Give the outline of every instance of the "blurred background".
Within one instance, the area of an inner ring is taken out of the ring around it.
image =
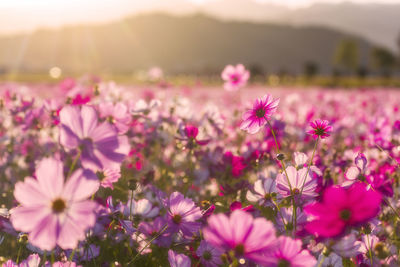
[[[319,0],[0,0],[0,79],[4,81],[55,81],[71,76],[94,75],[129,82],[141,82],[148,70],[161,70],[166,77],[188,83],[212,83],[218,81],[224,65],[242,63],[252,72],[252,81],[256,83],[309,84],[332,86],[339,85],[375,85],[400,86],[400,0],[355,0],[351,1]]]

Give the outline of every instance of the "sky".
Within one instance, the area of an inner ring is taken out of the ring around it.
[[[0,34],[11,34],[21,32],[29,32],[44,27],[48,28],[57,27],[70,24],[89,23],[91,22],[95,23],[116,20],[122,17],[135,13],[135,11],[151,10],[156,4],[162,11],[164,6],[169,9],[174,8],[172,1],[180,1],[183,3],[175,6],[177,10],[181,9],[184,10],[185,2],[190,3],[195,3],[201,6],[213,1],[221,1],[219,0],[0,0]],[[292,8],[299,8],[316,3],[335,3],[344,1],[342,0],[246,0],[283,5]],[[353,2],[364,3],[378,2],[381,3],[400,3],[400,0],[352,0]]]

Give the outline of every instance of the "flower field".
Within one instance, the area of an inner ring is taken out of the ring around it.
[[[227,67],[222,75],[226,85],[219,88],[195,87],[178,87],[164,83],[149,83],[147,87],[128,86],[88,79],[66,79],[55,85],[5,83],[0,86],[0,185],[2,189],[0,217],[0,263],[6,266],[168,266],[176,267],[247,266],[309,267],[316,266],[399,266],[400,233],[399,194],[400,136],[400,91],[387,89],[334,90],[314,88],[272,88],[246,85],[250,75],[242,65]]]

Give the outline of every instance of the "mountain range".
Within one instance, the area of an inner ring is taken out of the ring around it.
[[[375,44],[397,51],[398,47],[396,41],[400,34],[400,4],[387,4],[380,2],[359,4],[361,3],[344,2],[333,4],[316,4],[306,7],[293,9],[282,5],[262,3],[251,0],[209,0],[205,5],[197,5],[185,0],[149,0],[141,1],[119,0],[101,1],[94,6],[84,1],[79,1],[79,5],[74,6],[72,1],[70,6],[49,11],[45,7],[37,9],[34,14],[29,8],[22,8],[0,7],[0,32],[14,32],[18,30],[33,31],[39,27],[52,25],[57,26],[68,24],[85,23],[112,22],[123,17],[145,13],[160,11],[176,15],[183,15],[201,13],[225,20],[236,20],[252,22],[267,22],[295,26],[322,26],[327,27],[348,33],[358,35]]]
[[[104,73],[131,73],[136,70],[148,69],[153,66],[159,66],[168,73],[219,73],[226,64],[242,63],[249,67],[257,67],[265,72],[277,72],[282,71],[294,73],[301,72],[306,62],[314,62],[319,66],[322,73],[331,73],[333,68],[333,57],[338,44],[344,39],[352,39],[359,43],[361,61],[365,66],[369,61],[368,56],[372,44],[360,36],[348,34],[329,28],[317,26],[293,26],[270,23],[231,21],[225,21],[200,14],[195,15],[177,16],[162,14],[143,14],[109,23],[98,25],[67,26],[59,29],[38,30],[30,34],[13,35],[0,38],[0,67],[9,72],[47,72],[52,66],[57,66],[67,73],[78,74],[87,72]]]

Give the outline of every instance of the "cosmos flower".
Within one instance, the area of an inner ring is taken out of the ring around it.
[[[100,117],[103,118],[107,119],[107,121],[115,126],[120,134],[122,134],[126,133],[129,129],[129,125],[131,121],[131,116],[129,113],[128,107],[123,103],[119,102],[114,105],[112,102],[103,102],[98,105],[100,106],[99,107]]]
[[[159,209],[157,206],[153,206],[153,205],[148,199],[132,200],[132,207],[131,206],[131,201],[129,198],[127,202],[127,203],[124,207],[124,215],[128,217],[130,214],[130,209],[132,208],[132,214],[139,217],[144,218],[152,218],[158,215],[159,213]]]
[[[190,258],[185,255],[176,253],[172,250],[169,250],[168,253],[168,260],[170,264],[170,267],[191,267],[191,262]]]
[[[276,197],[277,193],[275,180],[270,178],[266,178],[268,179],[260,179],[255,182],[254,187],[254,193],[250,189],[247,193],[246,197],[248,201],[253,202],[257,202],[259,205],[272,206],[274,205],[272,201],[273,198]]]
[[[197,222],[202,216],[200,208],[196,206],[194,202],[190,198],[185,198],[182,194],[178,192],[174,192],[169,197],[166,202],[168,223],[168,230],[171,232],[176,232],[180,231],[187,236],[191,236],[195,232],[199,230],[201,223]]]
[[[276,181],[276,185],[278,193],[283,197],[293,196],[308,200],[314,198],[319,194],[316,192],[317,184],[317,180],[311,178],[310,174],[306,175],[307,171],[307,168],[303,168],[299,170],[292,166],[286,167],[286,174],[285,172],[278,174]],[[289,178],[285,177],[287,172],[288,177]],[[303,192],[302,187],[304,183]]]
[[[232,212],[229,218],[224,214],[211,215],[208,220],[208,225],[203,231],[204,239],[216,248],[227,251],[233,251],[237,258],[245,258],[253,261],[257,263],[261,263],[265,260],[265,256],[263,255],[274,248],[276,244],[275,230],[272,223],[263,218],[257,218],[255,219],[248,213],[239,209]]]
[[[270,252],[265,254],[264,262],[265,266],[274,266],[278,267],[282,266],[305,267],[315,266],[317,260],[306,250],[302,249],[302,240],[293,240],[292,238],[285,236],[280,236],[278,239],[278,244],[275,249]]]
[[[322,138],[320,139],[325,139],[325,138],[330,136],[330,134],[332,131],[332,126],[329,125],[329,121],[325,120],[318,119],[313,122],[310,123],[310,125],[312,129],[307,132],[309,134],[315,139]]]
[[[138,230],[150,238],[157,236],[159,236],[152,242],[155,244],[165,247],[169,247],[171,243],[172,238],[170,233],[166,232],[161,233],[164,228],[167,224],[167,220],[163,217],[156,217],[153,221],[147,222],[141,222],[139,225]]]
[[[378,214],[382,197],[380,193],[372,190],[368,190],[364,184],[360,183],[355,183],[348,189],[332,186],[325,190],[322,201],[315,203],[313,203],[305,207],[305,212],[314,217],[306,226],[306,229],[311,233],[315,234],[322,237],[334,237],[342,234],[348,227],[361,225],[373,218]]]
[[[99,176],[101,183],[100,183],[102,187],[114,189],[113,184],[117,182],[120,179],[121,175],[120,169],[105,169],[101,172],[97,172],[98,177]]]
[[[87,106],[78,107],[72,106],[65,106],[60,112],[60,143],[67,149],[81,149],[81,162],[84,168],[90,169],[94,171],[101,170],[105,168],[114,169],[120,168],[120,165],[129,151],[130,147],[126,136],[118,136],[116,130],[113,126],[106,122],[99,124],[96,111],[93,107]]]
[[[196,144],[202,146],[203,146],[209,143],[210,141],[210,139],[199,140],[197,137],[199,132],[198,128],[195,126],[189,124],[185,126],[181,132],[182,138],[178,138],[178,139],[186,142],[186,147],[190,149],[192,149]]]
[[[15,186],[14,196],[21,205],[12,210],[10,219],[15,229],[21,231],[29,233],[29,242],[38,247],[44,250],[51,250],[57,245],[64,249],[74,249],[77,245],[79,240],[85,239],[85,230],[91,227],[95,224],[96,217],[94,211],[97,206],[95,202],[87,199],[98,190],[99,184],[98,179],[95,174],[88,170],[79,169],[73,173],[71,177],[64,183],[63,165],[61,161],[51,158],[41,160],[37,165],[36,174],[37,179],[27,177],[24,182],[18,182]]]
[[[279,99],[273,99],[271,95],[267,94],[262,98],[256,100],[253,105],[253,108],[245,112],[242,117],[243,121],[241,125],[240,124],[240,129],[247,131],[250,134],[254,134],[258,132],[267,122],[276,111],[277,107],[279,103]]]
[[[244,161],[244,158],[240,156],[233,155],[232,152],[228,151],[224,153],[223,158],[225,165],[227,165],[229,166],[231,171],[231,175],[235,178],[236,178],[240,177],[243,173],[243,171],[247,166]]]
[[[219,249],[214,247],[204,240],[202,240],[197,250],[196,249],[196,254],[200,259],[201,263],[206,267],[216,267],[222,264],[221,257],[222,251]]]
[[[225,81],[224,85],[224,89],[228,91],[236,91],[247,84],[247,82],[250,77],[250,72],[247,70],[245,68],[242,64],[235,65],[237,66],[228,65],[225,67],[221,75],[221,78]]]

